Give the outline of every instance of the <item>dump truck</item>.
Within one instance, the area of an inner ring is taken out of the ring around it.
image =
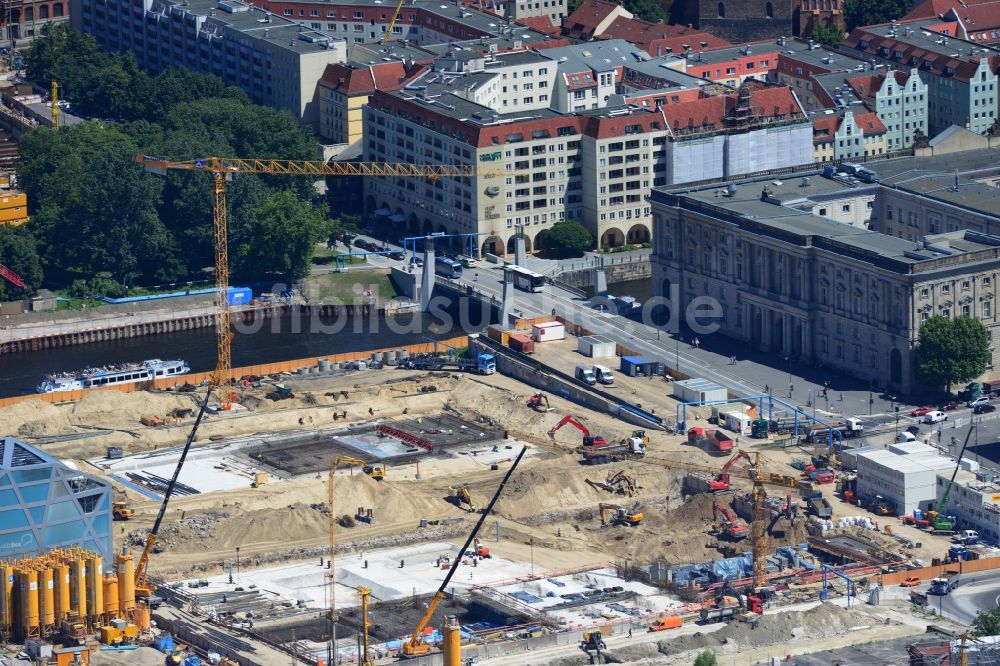
[[[112,508],[113,520],[118,521],[127,521],[134,517],[134,511],[126,501],[114,501],[112,504]]]
[[[699,447],[704,451],[713,455],[722,456],[731,454],[734,447],[734,442],[726,433],[718,429],[710,429],[706,430],[699,427],[693,427],[688,432],[688,443]]]
[[[842,438],[853,438],[863,436],[864,432],[864,426],[860,419],[851,417],[847,419],[829,424],[829,428],[826,426],[818,423],[799,428],[803,433],[803,439],[808,442],[820,441],[826,438],[831,428],[834,430],[834,437],[838,432]]]
[[[939,576],[931,580],[930,586],[927,592],[929,594],[942,596],[947,595],[957,587],[960,577],[959,572],[949,571],[945,571]]]
[[[809,499],[807,503],[807,510],[811,513],[821,518],[828,518],[832,517],[832,507],[829,501],[825,498],[821,496]]]
[[[584,461],[590,464],[602,464],[614,461],[642,458],[646,452],[646,447],[640,437],[630,437],[617,442],[610,442],[603,445],[581,446],[576,448],[576,452],[582,454]]]

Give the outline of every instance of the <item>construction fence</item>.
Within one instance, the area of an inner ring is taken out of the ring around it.
[[[465,346],[468,338],[464,335],[438,341],[380,349],[333,354],[233,368],[227,374],[226,379],[237,379],[247,376],[262,376],[294,372],[300,369],[317,365],[319,360],[324,359],[334,363],[341,363],[365,358],[374,352],[385,352],[404,349],[411,355],[434,352],[438,350]],[[40,400],[54,404],[77,401],[94,391],[115,391],[128,393],[140,391],[173,389],[183,384],[198,385],[209,381],[214,372],[200,372],[177,377],[164,378],[146,382],[98,387],[86,389],[0,398],[0,409],[29,400]]]

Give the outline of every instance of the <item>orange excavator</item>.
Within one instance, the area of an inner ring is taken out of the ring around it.
[[[725,526],[725,535],[734,540],[741,540],[749,536],[749,531],[746,523],[738,518],[730,508],[718,502],[713,502],[713,510],[714,518],[717,522],[720,513],[723,517],[723,522]]]
[[[554,436],[556,432],[566,424],[571,424],[583,433],[583,446],[592,446],[597,447],[606,446],[608,443],[605,437],[601,435],[592,435],[588,429],[571,415],[566,415],[552,428],[548,432],[548,436]]]
[[[528,401],[528,406],[537,411],[542,412],[549,412],[554,410],[550,405],[546,394],[542,392],[537,392],[530,397]]]

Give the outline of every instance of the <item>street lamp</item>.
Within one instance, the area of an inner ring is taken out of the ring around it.
[[[900,410],[899,406],[894,406],[895,414],[895,434],[898,438],[899,430],[899,423],[900,413],[899,415]]]
[[[680,337],[679,332],[676,338],[675,336],[675,375],[679,374],[679,347]]]
[[[789,399],[792,399],[793,389],[792,363],[791,355],[790,354],[784,358],[788,363],[788,369]]]
[[[236,557],[237,577],[238,582],[240,578],[240,547],[238,546],[235,548],[236,552]]]

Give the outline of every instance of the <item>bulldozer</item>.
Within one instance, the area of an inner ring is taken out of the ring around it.
[[[472,500],[468,484],[462,484],[461,486],[449,486],[449,500],[460,507],[467,506],[470,513],[475,513],[479,510]]]
[[[600,503],[599,508],[602,526],[612,525],[639,526],[642,522],[644,517],[642,512],[637,512],[629,511],[620,505],[614,504]]]
[[[134,511],[126,501],[114,501],[112,504],[112,510],[113,520],[118,521],[127,521],[134,517]]]
[[[528,406],[539,412],[549,412],[554,410],[549,403],[548,397],[545,393],[539,392],[531,396],[528,401]]]

